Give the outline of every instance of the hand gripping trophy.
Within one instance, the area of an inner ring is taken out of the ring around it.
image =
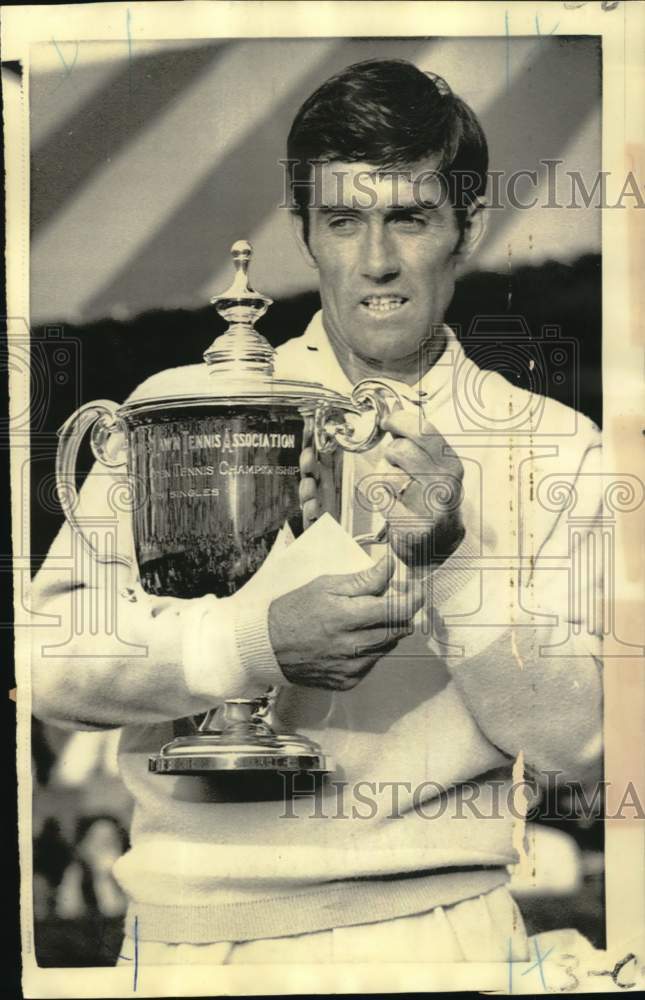
[[[260,569],[285,524],[296,537],[306,530],[299,499],[302,450],[313,447],[325,470],[320,493],[321,511],[340,521],[343,453],[367,450],[383,437],[378,424],[387,410],[386,396],[399,396],[388,380],[365,380],[356,384],[350,399],[319,384],[274,377],[274,348],[253,326],[273,301],[252,289],[247,278],[252,246],[240,240],[231,249],[235,272],[231,287],[211,300],[229,326],[204,353],[192,393],[139,398],[121,406],[110,401],[94,401],[81,406],[58,431],[57,480],[65,516],[93,556],[100,559],[75,517],[75,465],[80,442],[88,430],[94,458],[111,469],[126,468],[133,496],[133,531],[138,577],[143,590],[151,594],[193,599],[208,594],[226,598],[240,589]],[[149,759],[150,770],[160,774],[205,774],[224,771],[330,772],[334,764],[316,743],[301,735],[273,731],[269,719],[278,688],[271,688],[263,698],[232,699],[206,713],[193,734],[177,737]],[[186,488],[185,470],[200,470],[198,489]],[[131,564],[125,555],[117,560]]]

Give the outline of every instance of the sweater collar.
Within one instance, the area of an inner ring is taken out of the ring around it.
[[[447,324],[442,324],[446,338],[444,350],[433,366],[427,371],[415,385],[411,386],[401,382],[401,394],[405,398],[417,400],[419,393],[423,393],[424,401],[433,401],[433,408],[451,396],[454,372],[459,370],[465,357],[463,350],[454,332]],[[309,361],[316,355],[316,367],[320,373],[320,380],[328,387],[349,396],[353,387],[338,360],[324,328],[321,309],[311,319],[302,337],[302,345],[309,354]]]

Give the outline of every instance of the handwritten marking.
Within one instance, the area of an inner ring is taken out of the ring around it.
[[[135,916],[134,927],[134,946],[135,950],[134,963],[134,974],[133,989],[136,993],[138,978],[138,916]]]
[[[540,23],[539,14],[535,13],[535,22],[536,32],[539,37],[542,37],[544,34],[540,28]],[[546,33],[546,35],[553,35],[559,25],[558,21],[555,26],[550,31]]]
[[[568,10],[576,10],[587,5],[588,0],[564,0],[564,7]],[[612,11],[618,7],[620,0],[602,0],[601,5],[601,10],[604,12]]]
[[[119,954],[119,958],[125,961],[134,961],[133,972],[133,991],[137,991],[139,960],[138,918],[138,916],[135,916],[134,923],[134,959],[130,956]]]
[[[567,953],[562,953],[555,962],[558,967],[563,969],[570,978],[569,982],[560,986],[560,992],[572,992],[578,989],[580,981],[573,971],[578,969],[580,963],[575,954]],[[567,964],[571,959],[576,965]]]
[[[543,988],[547,993],[548,990],[544,975],[543,966],[544,961],[553,950],[553,946],[543,955],[541,955],[537,939],[534,939],[534,942],[537,958],[536,962],[521,975],[524,976],[538,967]]]
[[[505,22],[506,50],[506,84],[508,90],[510,83],[510,30],[508,10],[505,10],[505,14],[504,18]]]
[[[625,983],[618,982],[618,977],[623,968],[630,963],[633,962],[637,964],[638,960],[635,954],[629,953],[621,960],[617,962],[612,970],[590,970],[589,975],[598,976],[610,976],[615,986],[621,989],[631,989],[637,985],[636,981]]]
[[[60,59],[64,69],[64,78],[67,79],[71,74],[75,66],[78,57],[79,43],[75,43],[76,48],[75,49],[73,61],[68,65],[60,48],[54,38],[52,36],[52,42]]]
[[[131,13],[130,8],[127,8],[126,13],[126,27],[128,47],[128,75],[129,91],[132,95],[132,45],[131,22]]]

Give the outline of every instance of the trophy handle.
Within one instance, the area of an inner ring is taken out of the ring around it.
[[[103,465],[112,469],[124,466],[123,445],[116,445],[116,434],[124,434],[125,428],[123,422],[117,415],[118,404],[108,400],[100,400],[84,404],[70,416],[57,432],[59,440],[56,457],[56,481],[58,498],[68,523],[91,556],[99,563],[115,562],[131,568],[133,562],[128,556],[117,553],[103,557],[84,532],[75,515],[75,511],[78,501],[78,492],[75,485],[76,465],[79,447],[85,434],[91,429],[90,445],[95,458]]]
[[[398,383],[386,378],[370,378],[362,380],[355,385],[352,394],[352,401],[362,412],[373,410],[374,422],[369,432],[362,439],[355,438],[353,431],[345,422],[341,424],[330,422],[329,415],[324,412],[318,418],[317,431],[329,451],[328,439],[333,447],[339,444],[344,450],[356,453],[366,451],[382,439],[384,433],[379,425],[384,416],[404,407],[404,401]],[[360,545],[366,547],[379,544],[389,544],[390,526],[387,522],[375,533],[354,536],[354,540]],[[418,406],[423,405],[421,395],[419,399],[406,397],[406,401]]]
[[[366,451],[381,440],[384,432],[380,429],[380,423],[383,417],[404,405],[399,385],[392,380],[385,378],[371,378],[362,380],[355,385],[352,393],[351,400],[359,414],[372,411],[373,419],[371,427],[363,437],[356,437],[355,430],[349,426],[344,416],[344,411],[336,404],[324,403],[317,408],[314,422],[316,445],[321,452],[333,451],[338,445],[345,451],[356,453]],[[408,399],[415,405],[422,405],[422,400]]]

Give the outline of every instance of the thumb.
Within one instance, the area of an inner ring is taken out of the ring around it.
[[[374,565],[364,570],[352,574],[333,576],[330,589],[337,595],[354,597],[368,595],[379,595],[384,593],[393,574],[395,566],[395,561],[392,553],[387,553]]]

